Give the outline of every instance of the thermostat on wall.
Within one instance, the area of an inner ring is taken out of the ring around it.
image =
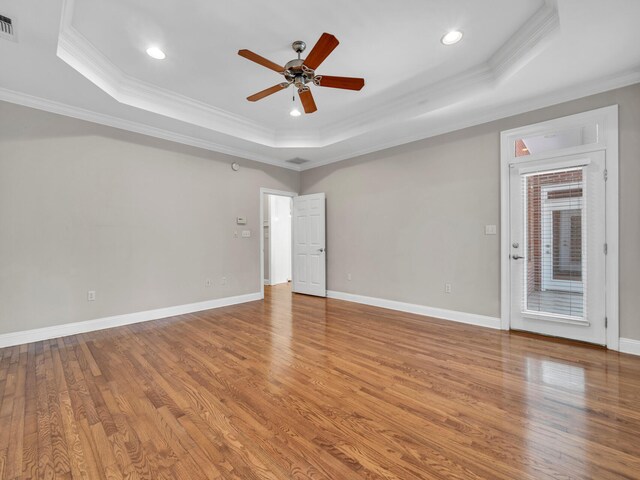
[[[247,222],[246,217],[237,217],[236,221],[238,225],[245,225]]]

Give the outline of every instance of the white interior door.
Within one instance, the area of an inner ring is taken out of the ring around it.
[[[605,273],[606,261],[605,240],[605,156],[603,151],[585,154],[513,164],[510,175],[510,231],[511,328],[600,344],[606,344],[605,305],[606,294]]]
[[[293,292],[326,297],[326,248],[325,227],[326,223],[325,198],[325,193],[307,195],[293,197]]]

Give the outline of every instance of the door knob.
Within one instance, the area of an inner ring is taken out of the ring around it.
[[[516,260],[524,258],[525,257],[515,254],[513,256],[512,254],[512,259]]]

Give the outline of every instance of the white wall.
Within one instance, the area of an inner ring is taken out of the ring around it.
[[[0,101],[0,334],[245,294],[260,291],[260,187],[297,192],[300,178],[297,172],[169,142],[23,107]],[[251,238],[235,237],[233,232],[251,229]],[[87,290],[97,291],[97,301],[87,302]],[[248,225],[236,225],[236,216],[248,217]],[[234,160],[242,165],[237,173],[229,167]]]
[[[292,269],[291,260],[292,234],[291,225],[291,198],[282,196],[270,195],[270,199],[269,203],[270,207],[270,283],[274,285],[288,282],[292,277],[291,273]]]

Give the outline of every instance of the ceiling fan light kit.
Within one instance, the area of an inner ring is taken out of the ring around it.
[[[315,112],[317,108],[310,87],[311,83],[316,86],[352,90],[361,90],[365,83],[363,78],[343,77],[316,75],[315,71],[334,49],[338,46],[339,42],[335,36],[324,32],[307,57],[303,60],[300,55],[306,50],[306,43],[298,40],[292,43],[292,49],[297,53],[297,58],[286,63],[283,67],[249,50],[238,50],[239,55],[272,70],[284,76],[286,81],[268,88],[248,97],[247,100],[254,102],[293,85],[297,90],[304,110],[307,114]],[[299,116],[294,113],[295,107],[289,112],[293,116]]]
[[[295,103],[295,95],[292,96],[292,101],[293,105],[291,110],[289,114],[293,117],[297,117],[301,116],[301,112],[300,111],[297,107]]]

